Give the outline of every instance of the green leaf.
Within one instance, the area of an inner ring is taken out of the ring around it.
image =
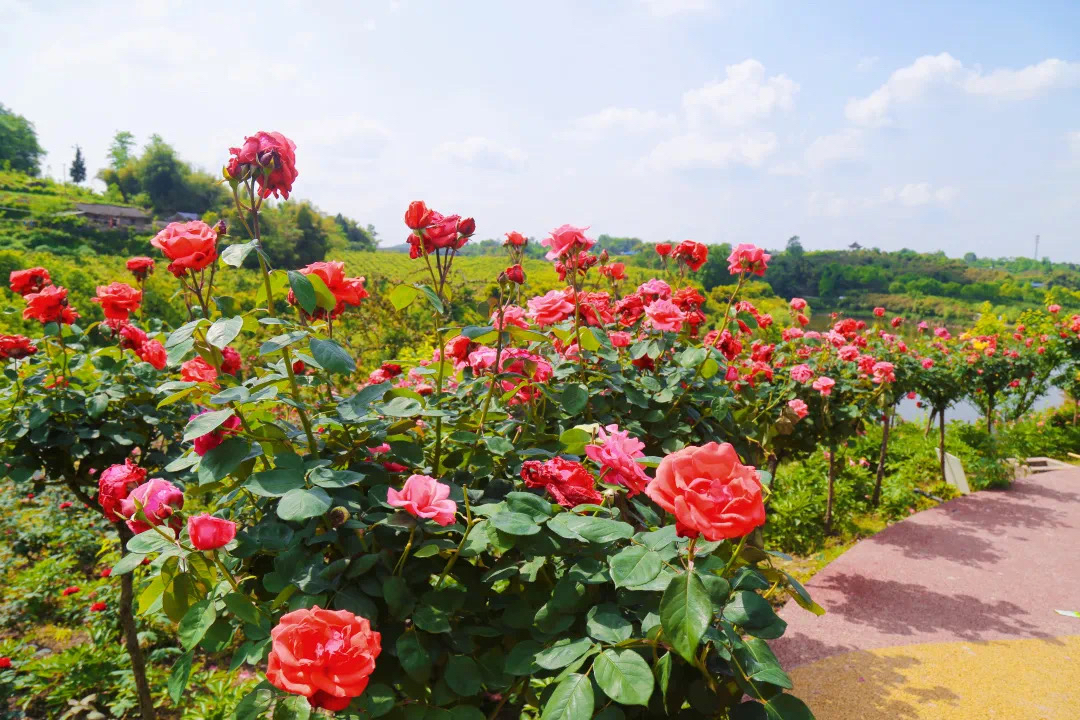
[[[346,470],[332,470],[328,468],[317,468],[311,472],[309,477],[312,483],[317,486],[332,489],[346,487],[358,484],[364,480],[365,475],[358,472]]]
[[[279,468],[273,470],[256,473],[250,476],[244,484],[245,488],[258,495],[265,497],[279,497],[294,489],[304,488],[304,481],[301,470],[285,469]]]
[[[398,396],[393,398],[388,402],[376,408],[376,411],[384,415],[395,417],[413,417],[422,413],[422,407],[418,401],[412,398]]]
[[[539,524],[534,518],[522,513],[514,512],[503,512],[493,516],[489,519],[490,523],[497,529],[508,534],[518,536],[527,536],[537,534],[541,529]]]
[[[104,394],[96,394],[87,401],[87,407],[88,417],[92,418],[96,418],[102,415],[107,408],[109,401],[108,395]]]
[[[481,689],[480,668],[472,658],[459,655],[452,655],[448,660],[443,677],[451,690],[463,697],[469,697],[478,693]]]
[[[166,349],[179,345],[192,338],[193,333],[198,326],[206,320],[200,318],[188,322],[173,331],[166,340],[165,345]]]
[[[407,617],[412,611],[415,605],[415,598],[404,579],[399,576],[392,576],[383,583],[383,592],[388,608],[393,616],[400,619]]]
[[[225,404],[232,402],[243,403],[249,399],[250,395],[250,391],[245,386],[234,386],[223,390],[217,393],[210,398],[210,402],[217,404]]]
[[[311,713],[311,707],[306,697],[298,695],[288,695],[277,703],[273,716],[273,720],[309,720]]]
[[[294,331],[274,337],[263,343],[259,349],[259,356],[279,352],[284,348],[308,336],[308,331]]]
[[[701,639],[712,618],[711,602],[705,587],[696,574],[687,572],[674,577],[663,594],[660,604],[661,624],[665,637],[674,650],[691,664],[695,663],[695,655]]]
[[[174,544],[161,535],[155,529],[150,529],[131,538],[127,543],[128,552],[140,554],[147,554],[153,552],[160,552]],[[163,532],[170,533],[172,529],[166,528],[162,528]]]
[[[355,372],[356,368],[355,362],[346,350],[333,340],[322,340],[315,338],[310,338],[310,347],[315,360],[328,372],[348,374]]]
[[[583,656],[593,647],[593,641],[588,638],[580,638],[575,640],[564,638],[553,645],[537,653],[535,657],[535,662],[539,667],[549,670],[555,670],[566,666]]]
[[[562,409],[567,415],[572,416],[576,415],[582,411],[586,407],[589,397],[587,388],[582,383],[569,383],[564,386],[561,396],[561,401]]]
[[[769,602],[755,592],[745,590],[734,593],[732,600],[724,609],[723,617],[733,624],[748,629],[764,628],[773,624],[779,619]]]
[[[405,631],[396,642],[396,651],[403,670],[413,679],[422,683],[427,681],[431,670],[431,657],[427,650],[422,643],[419,633],[415,631]]]
[[[233,592],[226,595],[224,599],[226,607],[230,612],[243,621],[255,625],[260,623],[260,614],[254,604],[247,596],[240,593]]]
[[[704,379],[709,379],[715,376],[720,371],[720,365],[713,357],[708,357],[702,366],[701,373],[701,377]]]
[[[215,411],[202,414],[195,417],[188,422],[184,430],[183,441],[189,441],[207,434],[215,430],[230,417],[234,414],[233,409],[222,409],[224,410]]]
[[[113,566],[111,572],[116,575],[121,575],[133,571],[136,567],[140,566],[145,555],[133,553],[129,553],[122,556],[120,560]]]
[[[314,289],[316,295],[318,307],[328,311],[333,311],[337,305],[337,300],[320,276],[315,273],[305,276]]]
[[[593,352],[599,351],[603,344],[595,328],[587,327],[580,333],[580,342],[583,349]]]
[[[399,311],[409,306],[419,295],[419,290],[411,285],[399,285],[392,290],[389,296],[389,299],[395,309]]]
[[[580,455],[584,453],[585,445],[592,441],[591,434],[579,428],[571,428],[560,433],[559,442],[568,454]]]
[[[445,309],[443,303],[433,289],[426,285],[421,285],[417,287],[425,296],[434,309],[441,315],[445,313]]]
[[[526,639],[515,644],[506,657],[504,665],[504,671],[515,676],[531,675],[540,668],[535,661],[535,655],[543,649],[540,643],[530,639]]]
[[[179,703],[182,694],[187,685],[192,665],[193,657],[193,650],[189,650],[181,655],[176,661],[168,679],[168,692],[170,697],[174,703]]]
[[[609,559],[609,565],[612,580],[616,587],[632,587],[642,585],[651,581],[659,574],[662,566],[661,556],[656,552],[645,547],[635,545],[624,549]]]
[[[270,685],[264,681],[249,692],[244,697],[237,706],[232,715],[232,720],[257,720],[270,705],[274,697],[274,692]]]
[[[543,708],[541,720],[590,720],[593,713],[595,701],[591,681],[587,675],[576,673],[568,676],[558,685]]]
[[[392,688],[381,683],[371,683],[360,697],[360,703],[363,710],[373,718],[379,718],[391,711],[397,699]]]
[[[634,533],[633,527],[627,523],[603,518],[565,513],[567,516],[565,522],[567,528],[588,542],[603,544],[632,537]]]
[[[593,673],[598,685],[612,700],[625,705],[647,705],[654,686],[653,674],[644,659],[634,651],[629,649],[617,650],[610,647],[596,658],[593,665]]]
[[[199,474],[200,486],[221,480],[231,473],[248,457],[251,447],[246,439],[238,437],[227,437],[223,443],[207,452],[203,457],[200,464]]]
[[[317,297],[313,286],[305,275],[297,271],[290,270],[287,273],[289,284],[297,301],[306,313],[313,314],[317,306]]]
[[[326,491],[320,488],[310,489],[298,488],[289,491],[282,497],[277,506],[277,516],[286,521],[300,521],[322,515],[330,509],[332,502]]]
[[[820,605],[813,601],[811,597],[805,588],[795,577],[785,572],[784,574],[788,582],[789,588],[789,593],[798,605],[806,609],[819,616],[824,615],[826,611]]]
[[[214,322],[207,332],[206,337],[207,341],[212,345],[220,349],[225,347],[236,338],[243,326],[243,317],[239,316],[229,318],[221,318]]]
[[[513,512],[526,514],[538,521],[551,517],[554,513],[550,502],[542,497],[526,492],[510,492],[506,497],[507,507]]]
[[[257,247],[257,241],[253,240],[246,243],[232,244],[225,248],[221,253],[221,260],[226,264],[238,268],[242,265],[248,254]]]
[[[626,619],[620,612],[618,606],[611,603],[604,603],[591,608],[586,615],[586,631],[590,636],[599,641],[614,644],[629,639],[633,631],[633,623]]]
[[[178,626],[178,636],[182,646],[189,651],[199,643],[216,618],[213,598],[207,598],[194,603],[184,615]]]

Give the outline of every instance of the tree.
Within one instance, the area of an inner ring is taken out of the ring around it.
[[[373,226],[369,225],[367,229],[363,228],[354,220],[339,213],[333,218],[343,232],[348,243],[349,249],[363,251],[374,251],[377,247]]]
[[[113,141],[109,149],[110,166],[114,169],[118,169],[123,167],[128,164],[131,159],[131,150],[134,145],[134,135],[127,131],[117,131],[114,136]]]
[[[70,176],[73,182],[77,184],[82,183],[86,178],[86,167],[83,154],[81,152],[81,147],[76,144],[76,152],[75,157],[70,168]]]
[[[0,104],[0,167],[6,167],[36,177],[40,172],[40,161],[45,152],[39,144],[33,123]]]

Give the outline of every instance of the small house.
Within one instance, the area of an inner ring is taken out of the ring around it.
[[[75,210],[72,214],[83,217],[98,227],[105,229],[116,229],[132,227],[138,230],[152,230],[152,220],[149,214],[138,208],[103,204],[75,203]]]
[[[177,212],[172,215],[164,219],[163,222],[167,224],[175,222],[184,223],[202,219],[201,218],[201,214],[190,212]]]

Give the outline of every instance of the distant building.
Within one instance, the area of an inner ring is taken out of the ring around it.
[[[186,212],[177,212],[162,221],[166,224],[177,222],[183,223],[202,219],[198,213]]]
[[[847,247],[851,250],[858,250],[862,249],[862,246],[857,242],[853,242]]]
[[[150,230],[152,226],[152,220],[149,214],[137,208],[102,204],[75,203],[75,211],[67,214],[83,217],[99,227],[106,229],[112,229],[132,227],[138,230]]]

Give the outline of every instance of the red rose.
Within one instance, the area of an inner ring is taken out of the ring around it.
[[[716,541],[744,536],[765,522],[765,513],[758,474],[755,468],[741,464],[732,444],[711,442],[703,447],[690,446],[665,457],[657,469],[657,474],[645,490],[646,494],[663,509],[675,516],[678,535],[685,537],[704,536],[707,541]]]
[[[112,568],[106,568],[101,571],[100,576],[100,577],[105,578],[110,577],[112,572]]]
[[[563,507],[572,508],[578,505],[590,503],[597,504],[602,503],[603,497],[595,488],[595,479],[581,463],[570,461],[559,456],[545,462],[535,461],[524,461],[520,474],[527,487],[543,487]]]
[[[364,286],[365,277],[347,278],[345,274],[345,267],[343,262],[337,261],[312,263],[299,271],[306,276],[314,275],[320,278],[334,296],[337,302],[335,308],[330,314],[331,318],[335,318],[343,312],[347,306],[357,306],[369,295]],[[296,299],[294,294],[291,290],[287,299],[291,303],[296,304]],[[321,316],[326,312],[319,308],[314,316]]]
[[[181,364],[181,380],[189,382],[203,382],[208,383],[216,387],[217,372],[214,367],[201,357],[196,357]]]
[[[167,362],[167,353],[162,343],[157,340],[149,340],[139,346],[136,350],[136,354],[141,360],[150,364],[159,371],[165,369]]]
[[[708,253],[708,247],[701,243],[690,240],[684,240],[676,246],[671,255],[673,259],[685,263],[690,270],[695,272],[699,270],[703,264],[707,261]]]
[[[505,274],[510,281],[516,284],[523,284],[525,281],[525,275],[522,267],[519,263],[505,269]]]
[[[29,339],[21,335],[8,335],[0,334],[0,359],[5,360],[11,359],[18,360],[37,353],[37,347],[31,343]]]
[[[332,611],[315,606],[285,614],[271,632],[272,644],[265,676],[272,685],[289,693],[305,696],[312,706],[333,711],[342,710],[366,689],[369,677],[375,669],[375,662],[381,651],[381,634],[371,629],[369,621],[346,610]]]
[[[194,439],[194,452],[201,457],[211,450],[221,445],[224,441],[227,435],[234,434],[241,425],[240,419],[236,415],[232,415],[225,420],[219,427],[212,431]],[[209,409],[189,417],[189,422],[200,415],[210,412]]]
[[[458,247],[458,224],[461,219],[458,215],[444,216],[435,211],[430,211],[430,225],[422,230],[425,252],[452,247]]]
[[[457,230],[458,234],[465,238],[471,237],[475,232],[476,226],[475,219],[471,218],[464,218],[459,221],[457,225]]]
[[[133,533],[137,534],[147,531],[153,526],[159,526],[172,518],[174,511],[183,508],[184,496],[181,490],[164,479],[154,478],[135,488],[121,503],[120,514],[127,519],[127,524]],[[169,522],[170,526],[175,523]]]
[[[233,347],[227,346],[221,349],[223,359],[221,365],[221,371],[226,374],[235,375],[240,370],[242,363],[242,359],[239,353]]]
[[[552,260],[588,250],[596,241],[585,236],[585,231],[589,229],[588,227],[579,228],[565,224],[552,231],[549,236],[541,241],[541,245],[550,249],[546,256],[548,260]]]
[[[198,271],[210,266],[217,258],[217,235],[212,227],[201,221],[192,221],[184,223],[172,222],[158,233],[151,241],[152,246],[162,251],[171,262],[167,269],[177,277],[183,276],[187,270]]]
[[[73,506],[73,503],[69,501],[65,501],[60,503],[58,507],[59,507],[60,510],[64,510],[69,508]]]
[[[137,351],[139,347],[148,341],[148,336],[144,331],[134,326],[127,323],[122,323],[119,328],[120,346],[123,349],[129,349]]]
[[[118,321],[127,321],[130,313],[138,309],[142,299],[142,291],[120,282],[113,282],[106,286],[98,286],[96,289],[97,295],[90,300],[101,305],[106,319]]]
[[[883,317],[886,313],[886,309],[883,307],[875,307],[872,312],[875,317]]]
[[[34,267],[24,270],[19,270],[11,271],[9,278],[11,290],[15,293],[25,296],[30,293],[34,293],[38,292],[43,288],[51,284],[50,276],[47,270],[42,267]]]
[[[204,513],[202,514],[188,517],[188,531],[193,546],[198,550],[202,551],[213,550],[225,546],[235,538],[237,528],[236,523]]]
[[[506,233],[506,238],[503,244],[505,246],[522,247],[526,245],[528,241],[526,237],[521,233],[516,231]]]
[[[102,472],[99,478],[99,491],[98,500],[107,519],[112,522],[116,522],[120,520],[119,511],[122,503],[133,489],[145,480],[147,473],[145,469],[137,466],[129,459],[123,464],[112,465]]]
[[[0,669],[8,669],[12,667],[12,664],[10,658],[6,656],[2,656],[4,657],[0,657]]]
[[[427,227],[430,222],[430,216],[431,212],[423,201],[412,201],[409,206],[404,217],[405,224],[412,230],[418,230]]]
[[[144,280],[147,276],[153,272],[155,261],[151,258],[143,256],[139,256],[128,259],[126,263],[126,268],[135,276],[137,280]]]
[[[80,588],[77,586],[69,586],[62,591],[62,596],[66,597],[79,592]]]
[[[99,601],[91,604],[89,610],[92,612],[103,612],[107,607],[107,603]]]
[[[68,292],[66,288],[49,285],[34,293],[30,293],[24,296],[28,306],[23,310],[23,318],[37,320],[44,324],[51,322],[62,322],[66,324],[72,324],[78,318],[78,314],[68,304],[67,296]]]
[[[672,244],[668,243],[660,243],[655,246],[655,250],[659,256],[666,258],[671,254],[673,248]]]
[[[295,167],[295,143],[280,133],[259,131],[255,135],[247,137],[240,148],[230,148],[231,157],[227,169],[228,174],[233,178],[241,178],[249,174],[253,175],[260,188],[259,194],[265,198],[275,195],[288,199],[298,173]]]

